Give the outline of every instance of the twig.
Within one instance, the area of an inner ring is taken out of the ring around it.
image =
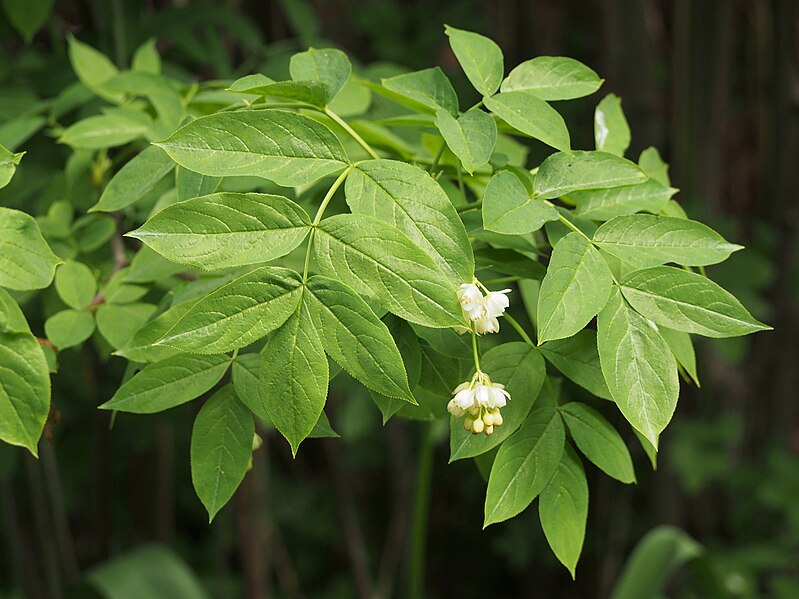
[[[410,516],[410,510],[412,486],[412,469],[407,466],[410,462],[410,458],[405,435],[407,429],[394,422],[385,429],[388,437],[389,455],[391,470],[392,495],[395,499],[392,517],[387,530],[386,537],[378,572],[378,576],[374,595],[374,599],[386,599],[390,597],[396,575],[402,559],[402,549],[404,544]]]
[[[71,585],[79,578],[79,567],[68,519],[55,446],[49,442],[41,442],[40,447],[40,454],[46,488],[49,499],[56,542],[66,582]]]
[[[368,562],[368,555],[365,542],[361,528],[356,516],[355,508],[349,491],[351,486],[342,467],[337,454],[337,447],[330,440],[325,440],[324,445],[326,455],[329,463],[341,521],[344,531],[348,554],[358,595],[363,599],[371,599],[373,595],[373,584],[369,573]]]

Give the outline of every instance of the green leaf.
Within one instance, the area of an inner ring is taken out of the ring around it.
[[[539,504],[539,516],[542,528],[552,551],[558,559],[569,571],[573,579],[584,541],[588,509],[588,485],[582,463],[572,448],[567,446],[552,478],[541,493]]]
[[[663,216],[687,220],[688,217],[684,209],[676,200],[672,199],[666,205],[659,213]]]
[[[170,599],[211,599],[200,580],[176,552],[162,545],[148,544],[129,549],[111,559],[92,566],[85,574],[85,578],[94,590],[94,595],[110,599],[140,599],[162,589],[169,594]]]
[[[138,71],[124,71],[103,84],[104,89],[122,92],[133,97],[144,97],[150,102],[158,116],[160,123],[165,131],[170,132],[178,126],[185,115],[185,110],[181,93],[172,80],[160,75]]]
[[[481,366],[484,372],[488,373],[493,382],[504,384],[511,397],[506,407],[502,408],[503,425],[495,427],[492,435],[475,435],[464,429],[463,420],[452,417],[450,421],[450,462],[480,455],[499,445],[514,433],[524,422],[537,398],[545,378],[545,366],[540,354],[534,347],[522,342],[510,342],[492,348],[481,357]]]
[[[30,43],[34,34],[45,24],[51,15],[53,10],[54,0],[3,0],[3,6],[11,24],[21,35],[25,39],[26,43]]]
[[[171,346],[181,351],[204,354],[217,354],[246,346],[281,326],[295,310],[302,293],[300,277],[296,272],[280,267],[266,266],[254,270],[230,281],[193,304],[155,344]]]
[[[151,38],[140,45],[133,54],[131,68],[135,71],[156,74],[161,74],[161,59],[156,46],[156,40]]]
[[[126,344],[132,337],[149,319],[156,310],[156,306],[146,303],[132,303],[122,305],[105,303],[100,305],[96,313],[96,321],[98,330],[114,349],[119,348]]]
[[[0,329],[0,440],[10,444],[25,447],[36,457],[38,451],[37,446],[50,408],[50,379],[48,365],[41,347],[31,332],[19,307],[6,291],[0,289],[0,316],[3,325]]]
[[[474,274],[474,259],[466,231],[454,207],[439,184],[426,172],[413,165],[393,160],[371,160],[360,163],[348,176],[345,188],[346,201],[354,213],[372,216],[392,224],[408,236],[413,243],[431,257],[438,267],[462,281],[470,281]]]
[[[456,333],[454,330],[446,328],[429,328],[416,325],[409,325],[417,338],[426,342],[433,349],[440,354],[451,357],[462,359],[471,359],[472,353],[472,345],[470,335]]]
[[[149,289],[143,285],[134,285],[128,279],[130,268],[126,267],[114,273],[106,285],[103,290],[103,298],[106,303],[115,304],[123,304],[135,302],[148,293]]]
[[[176,354],[177,350],[167,346],[154,345],[156,341],[162,338],[187,311],[196,303],[197,299],[192,299],[177,304],[159,315],[154,319],[143,326],[121,347],[114,354],[135,362],[154,362],[163,360]]]
[[[246,474],[252,453],[253,438],[255,431],[253,420],[249,411],[237,398],[232,385],[226,385],[205,402],[195,419],[191,437],[191,473],[194,489],[208,512],[210,522],[217,513],[231,498]]]
[[[664,326],[658,326],[659,332],[669,346],[679,365],[683,368],[698,387],[701,386],[699,380],[697,371],[696,358],[693,344],[690,335],[686,333],[670,329]]]
[[[615,401],[627,420],[656,448],[659,436],[670,420],[674,412],[679,394],[679,384],[675,359],[666,343],[645,318],[633,310],[618,291],[614,291],[598,318],[598,349],[604,377]]]
[[[605,260],[584,236],[573,231],[559,241],[554,247],[546,275],[542,282],[538,301],[537,314],[539,344],[549,340],[569,337],[585,327],[588,323],[606,304],[612,288],[612,274]]]
[[[540,281],[546,275],[546,269],[542,264],[523,254],[514,250],[485,247],[475,251],[475,257],[478,270],[489,270],[513,276]]]
[[[15,300],[7,291],[0,289],[0,332],[25,334],[31,332],[28,323],[24,314]]]
[[[303,102],[319,107],[324,107],[327,102],[328,89],[320,82],[312,81],[285,81],[275,82],[267,77],[260,75],[248,75],[234,82],[229,89],[236,92],[259,95]]]
[[[619,433],[601,414],[586,404],[577,402],[570,402],[560,407],[561,414],[575,443],[582,453],[593,463],[608,475],[624,483],[635,483],[635,475],[631,457],[627,448]]]
[[[210,195],[178,202],[165,208],[147,221],[143,226],[126,235],[139,239],[169,260],[181,264],[211,270],[267,262],[285,255],[298,246],[308,234],[311,222],[306,212],[294,202],[282,196],[254,193],[219,192]]]
[[[108,212],[118,211],[140,200],[153,190],[157,184],[175,168],[175,163],[164,151],[157,147],[152,146],[146,148],[123,166],[112,178],[103,191],[98,202],[90,208],[89,212],[103,211]]]
[[[381,81],[383,87],[393,93],[411,101],[410,106],[424,112],[434,114],[437,110],[442,109],[453,115],[457,115],[459,106],[457,95],[449,80],[439,67],[422,70],[387,78]]]
[[[701,266],[719,263],[725,260],[734,252],[743,248],[728,242],[719,234],[705,225],[698,222],[679,218],[641,214],[617,217],[599,227],[594,235],[593,241],[599,248],[637,268],[656,266],[669,262],[690,266]]]
[[[487,113],[479,109],[472,109],[456,118],[442,108],[436,112],[436,125],[451,151],[459,158],[464,169],[471,174],[477,169],[488,163],[496,145],[497,137],[497,129],[495,120]]]
[[[53,279],[56,266],[62,262],[52,251],[45,241],[35,219],[29,215],[20,211],[6,208],[0,208],[0,287],[16,290],[26,290],[41,289],[49,286]]]
[[[594,117],[594,132],[596,149],[614,154],[623,157],[631,142],[631,135],[629,126],[621,106],[621,100],[617,95],[610,93],[596,106]]]
[[[112,102],[122,101],[123,94],[103,89],[102,85],[109,80],[119,74],[119,70],[107,56],[70,35],[67,37],[69,57],[72,67],[79,80],[88,88],[97,95]]]
[[[467,77],[477,91],[484,96],[491,96],[498,90],[504,74],[504,61],[502,51],[498,45],[490,39],[477,33],[457,29],[445,24],[445,32],[449,39],[451,48]]]
[[[86,118],[68,127],[59,137],[58,142],[82,150],[92,150],[105,149],[124,145],[142,137],[147,133],[151,125],[150,119],[145,114],[130,110],[123,111],[119,109],[115,112]]]
[[[179,354],[147,366],[122,385],[108,402],[102,404],[99,408],[134,413],[156,413],[183,404],[196,398],[213,388],[221,379],[230,364],[230,357],[226,355],[204,356]]]
[[[117,230],[117,223],[115,219],[109,215],[99,214],[89,214],[81,217],[76,220],[72,228],[72,232],[81,252],[85,254],[92,252],[98,249],[111,239]]]
[[[486,496],[484,528],[491,524],[509,519],[523,511],[541,492],[547,485],[558,467],[564,450],[565,440],[565,433],[562,421],[557,409],[546,407],[534,409],[521,426],[499,449],[490,474]]]
[[[649,147],[642,151],[639,157],[639,166],[648,176],[667,187],[671,185],[668,173],[669,167],[662,159],[657,149],[653,147]]]
[[[547,199],[557,198],[578,190],[612,188],[645,182],[647,176],[637,165],[625,159],[606,152],[592,151],[575,151],[569,154],[561,152],[553,154],[542,162],[535,179],[535,191],[538,196]]]
[[[595,72],[577,60],[565,57],[540,56],[523,62],[513,69],[502,83],[501,92],[524,91],[544,100],[565,100],[583,97],[591,94],[598,90],[603,81]]]
[[[262,359],[260,353],[239,353],[233,362],[231,372],[232,383],[238,398],[258,419],[265,423],[269,423],[269,419],[260,396],[260,390],[259,373]]]
[[[46,320],[44,327],[47,338],[57,347],[61,350],[81,344],[91,336],[95,329],[95,321],[93,316],[88,312],[76,310],[64,310],[55,314]]]
[[[416,403],[411,393],[401,354],[386,325],[378,319],[367,303],[358,295],[339,281],[315,274],[307,281],[308,307],[325,350],[343,369],[369,389],[385,396],[399,398],[412,403]]]
[[[154,282],[166,279],[182,271],[184,268],[165,259],[158,253],[143,245],[137,252],[132,259],[126,278],[126,283],[147,283]]]
[[[606,221],[618,216],[629,215],[641,211],[656,213],[660,212],[667,204],[669,200],[678,190],[674,188],[664,186],[653,179],[649,179],[643,183],[605,189],[577,191],[569,194],[568,198],[576,203],[575,216],[600,221]]]
[[[530,136],[558,150],[569,151],[571,146],[569,132],[563,119],[557,111],[544,101],[526,92],[513,91],[500,93],[495,96],[484,99],[485,106],[509,125],[522,133]]]
[[[97,295],[97,284],[94,274],[90,268],[82,263],[74,261],[67,261],[58,268],[55,278],[55,287],[59,296],[69,307],[80,310],[89,306]]]
[[[19,164],[25,152],[13,153],[9,151],[0,144],[0,188],[5,187],[11,180],[15,172],[16,168]]]
[[[632,430],[649,460],[652,467],[653,471],[657,470],[657,464],[658,450],[644,435],[634,428]]]
[[[0,144],[11,151],[16,149],[44,126],[48,121],[42,116],[33,114],[29,114],[24,116],[19,116],[8,121],[0,126]]]
[[[704,552],[704,548],[682,531],[670,526],[661,526],[652,530],[639,542],[625,566],[611,594],[611,599],[638,599],[642,597],[655,597],[663,593],[672,574],[683,564],[696,558]]]
[[[200,174],[182,167],[178,166],[175,175],[177,196],[179,201],[212,194],[217,191],[223,179]]]
[[[755,320],[735,297],[705,276],[674,267],[659,266],[633,272],[621,281],[621,288],[625,298],[635,310],[650,320],[675,330],[711,337],[728,337],[744,335],[772,328]]]
[[[322,272],[332,274],[357,292],[372,296],[389,311],[411,322],[435,328],[440,327],[463,326],[464,322],[456,293],[460,281],[446,276],[427,254],[398,229],[378,219],[363,215],[345,214],[327,218],[320,223],[315,235],[314,252]]]
[[[297,311],[272,335],[262,353],[262,362],[260,374],[261,384],[261,397],[270,420],[277,429],[288,441],[295,456],[301,442],[310,435],[322,413],[327,397],[329,374],[329,368],[320,337],[315,328],[307,306],[301,301]]]
[[[557,220],[559,216],[557,210],[540,199],[534,198],[519,178],[512,172],[508,170],[499,170],[489,181],[484,193],[482,210],[483,224],[485,229],[508,235],[524,234],[539,230],[546,222]]]
[[[331,101],[341,90],[350,78],[352,67],[346,54],[340,50],[331,48],[323,49],[310,48],[306,51],[293,55],[290,60],[290,75],[294,81],[307,80],[321,83],[326,91],[323,106]]]
[[[158,143],[179,165],[202,174],[217,177],[250,175],[263,177],[283,186],[305,185],[344,168],[349,161],[340,142],[330,130],[320,123],[306,116],[281,110],[249,111],[213,114],[195,120],[180,128],[167,139]]]
[[[603,377],[597,349],[597,336],[595,331],[591,329],[585,329],[566,339],[548,341],[539,347],[540,351],[548,361],[554,365],[561,373],[596,396],[608,400],[612,398]]]

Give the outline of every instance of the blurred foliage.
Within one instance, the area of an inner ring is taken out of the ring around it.
[[[73,120],[98,109],[91,103],[70,115],[86,98],[68,65],[66,35],[70,31],[126,65],[139,45],[156,38],[166,73],[180,80],[229,78],[255,71],[284,75],[290,54],[311,45],[341,45],[384,76],[439,61],[460,91],[466,88],[440,35],[442,22],[495,35],[510,57],[562,53],[606,68],[608,90],[623,95],[633,131],[649,131],[633,141],[633,149],[666,143],[675,181],[696,212],[726,236],[748,239],[748,250],[711,272],[761,319],[781,324],[765,339],[734,339],[700,349],[702,389],[690,392],[664,442],[657,473],[640,472],[638,488],[626,489],[590,471],[592,530],[575,584],[560,569],[529,511],[514,523],[480,531],[483,487],[467,462],[445,467],[445,439],[434,431],[414,436],[402,422],[391,421],[383,430],[366,394],[354,394],[341,376],[331,394],[331,422],[342,438],[310,443],[294,462],[284,446],[270,443],[255,453],[253,471],[237,499],[210,525],[192,490],[187,457],[193,408],[187,404],[154,418],[119,418],[111,434],[96,409],[125,375],[120,365],[88,352],[63,354],[55,397],[60,413],[52,419],[40,461],[0,444],[1,597],[59,597],[105,591],[109,598],[133,596],[112,593],[131,571],[168,575],[171,568],[191,590],[183,559],[212,597],[247,596],[247,589],[273,590],[277,597],[357,597],[359,567],[375,574],[376,592],[403,589],[409,516],[414,503],[416,448],[432,437],[435,444],[427,546],[427,597],[524,596],[608,596],[620,575],[623,589],[635,572],[621,568],[638,540],[657,522],[677,524],[705,547],[701,559],[688,563],[666,586],[664,597],[799,597],[799,409],[795,405],[799,279],[796,212],[788,205],[795,193],[796,105],[785,90],[796,84],[796,40],[797,7],[792,1],[643,2],[624,11],[620,2],[482,2],[467,0],[431,3],[378,0],[363,2],[154,2],[139,0],[41,2],[30,0],[25,4],[44,13],[23,20],[6,18],[19,2],[4,0],[0,31],[0,144],[12,150],[23,145],[38,160],[20,163],[21,175],[4,190],[8,204],[46,215],[39,224],[53,236],[73,215],[63,213],[62,199],[86,209],[99,198],[92,177],[103,165],[51,144],[63,116]],[[589,105],[568,108],[565,119],[585,128],[575,145],[592,138]],[[694,554],[696,545],[671,530],[672,540]],[[174,551],[139,546],[154,539]],[[86,250],[90,255],[94,240],[75,239]],[[644,560],[638,550],[630,564]]]

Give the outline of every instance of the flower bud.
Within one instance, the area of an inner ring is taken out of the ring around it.
[[[493,434],[494,430],[494,427],[492,426],[486,426],[484,433],[489,436]]]
[[[485,427],[484,422],[480,419],[476,419],[472,424],[472,433],[475,434],[479,434],[483,432]]]

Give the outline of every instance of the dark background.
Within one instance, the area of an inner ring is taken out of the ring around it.
[[[592,147],[592,109],[605,92],[620,94],[633,134],[631,158],[650,145],[660,148],[686,211],[748,249],[708,272],[776,330],[749,338],[698,344],[701,390],[684,385],[675,419],[663,436],[656,473],[631,437],[639,485],[626,487],[588,468],[591,497],[586,544],[574,583],[550,552],[539,528],[535,506],[515,520],[480,531],[484,485],[472,462],[449,465],[446,439],[434,444],[426,553],[425,597],[607,597],[635,543],[657,524],[675,524],[708,548],[708,567],[676,577],[671,586],[672,597],[700,597],[698,578],[713,577],[718,596],[799,598],[799,278],[797,274],[799,211],[799,3],[791,0],[454,0],[442,2],[385,0],[180,2],[132,0],[57,1],[54,16],[29,47],[2,22],[3,89],[24,83],[46,98],[74,79],[66,59],[64,37],[69,31],[124,65],[139,43],[154,35],[170,73],[187,78],[230,78],[258,70],[280,76],[290,54],[308,45],[341,47],[360,63],[389,62],[416,69],[439,64],[454,82],[466,107],[472,93],[443,35],[443,23],[488,34],[504,49],[506,69],[537,55],[568,55],[586,63],[607,80],[597,96],[557,105],[572,130],[575,147]],[[61,597],[91,567],[151,539],[172,546],[216,597],[330,597],[405,596],[414,548],[409,543],[418,465],[417,448],[435,431],[420,424],[392,421],[383,429],[369,399],[339,385],[331,396],[331,420],[342,439],[307,442],[294,462],[281,438],[269,437],[238,494],[210,526],[189,482],[188,441],[194,407],[186,406],[152,417],[125,418],[109,433],[107,417],[92,408],[108,398],[121,377],[121,366],[84,351],[61,369],[73,371],[54,390],[54,404],[66,414],[43,446],[40,462],[21,455],[2,482],[0,597]]]

